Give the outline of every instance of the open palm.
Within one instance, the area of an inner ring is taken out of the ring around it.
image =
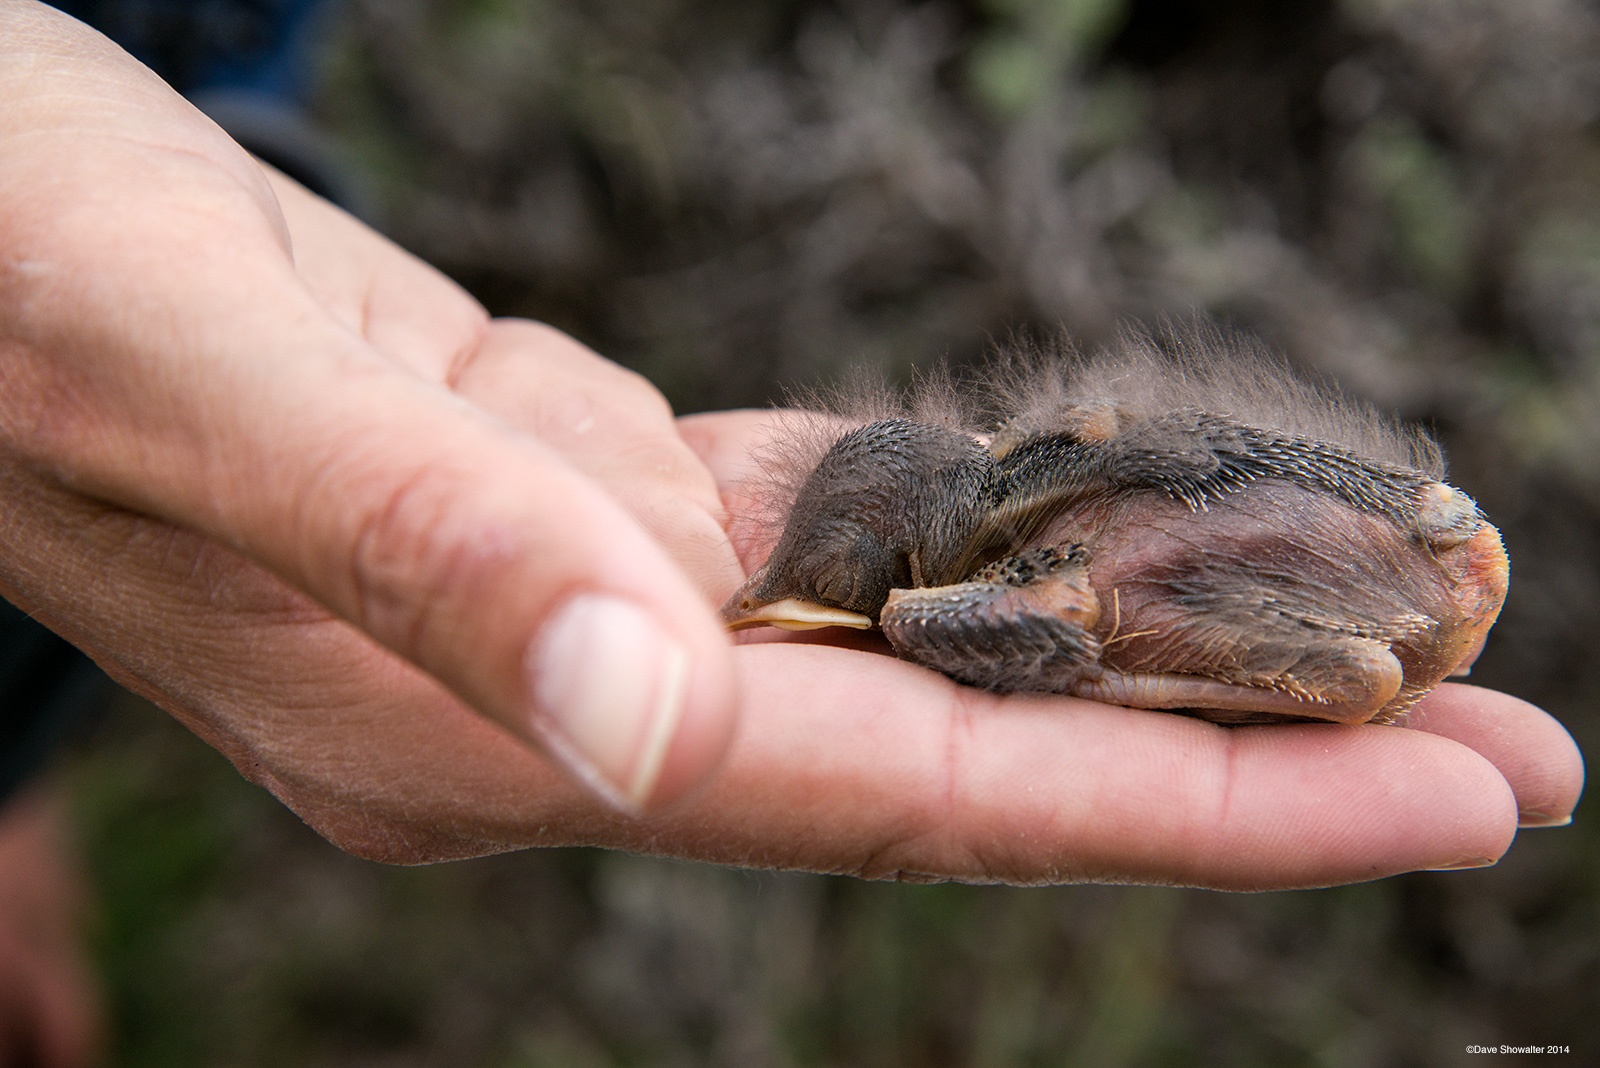
[[[386,860],[421,861],[544,844],[598,844],[725,862],[909,878],[1156,881],[1243,888],[1325,884],[1411,869],[1488,863],[1507,848],[1519,820],[1558,822],[1571,810],[1583,777],[1577,752],[1555,721],[1512,697],[1445,686],[1413,715],[1414,729],[1320,726],[1226,729],[1178,717],[1049,696],[988,696],[863,646],[796,640],[730,645],[711,608],[743,579],[724,510],[768,416],[725,412],[676,421],[654,388],[546,326],[495,321],[448,280],[286,180],[266,173],[157,81],[79,27],[35,4],[2,3],[0,41],[29,60],[0,68],[0,232],[10,253],[0,294],[0,589],[185,722],[342,848]],[[568,719],[551,728],[549,705],[607,712],[610,693],[649,698],[648,744]],[[549,629],[577,603],[595,619],[622,621],[615,642],[550,642]]]

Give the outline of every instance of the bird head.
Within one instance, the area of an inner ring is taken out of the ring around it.
[[[992,458],[979,441],[958,431],[904,419],[883,419],[847,432],[830,448],[799,489],[782,535],[769,558],[723,606],[722,615],[730,629],[769,624],[790,630],[828,626],[873,627],[891,589],[947,582],[994,497],[996,474]]]

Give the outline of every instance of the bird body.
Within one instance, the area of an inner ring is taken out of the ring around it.
[[[1473,661],[1505,597],[1509,567],[1497,533],[1469,497],[1445,484],[1439,449],[1429,438],[1291,374],[1282,362],[1238,339],[1196,332],[1161,347],[1139,338],[1092,360],[1041,351],[1014,356],[968,394],[942,381],[895,407],[882,401],[817,451],[800,456],[781,535],[767,561],[723,607],[729,625],[878,627],[901,656],[983,688],[1068,693],[1137,707],[1185,710],[1225,723],[1286,720],[1397,721],[1427,690]]]

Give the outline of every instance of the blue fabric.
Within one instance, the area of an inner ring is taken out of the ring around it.
[[[310,89],[314,72],[312,60],[318,20],[333,6],[328,0],[62,0],[53,6],[99,29],[185,95],[222,90],[253,93],[298,105]]]

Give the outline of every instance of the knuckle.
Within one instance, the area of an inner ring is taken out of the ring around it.
[[[459,479],[437,468],[411,472],[383,491],[359,519],[349,562],[349,586],[353,593],[355,622],[365,631],[409,659],[420,662],[438,640],[442,628],[463,623],[472,604],[481,602],[497,566],[514,556],[516,542],[506,525],[487,520],[470,503]]]

